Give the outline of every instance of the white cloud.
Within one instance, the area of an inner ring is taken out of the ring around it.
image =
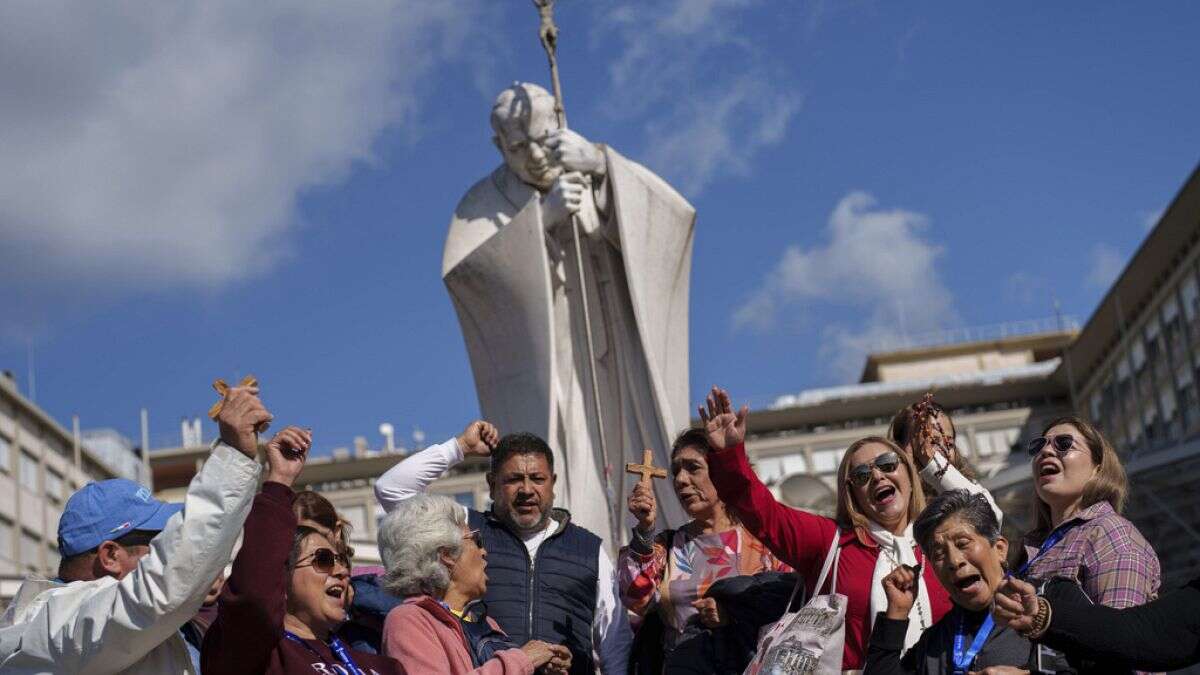
[[[412,128],[422,79],[436,63],[455,54],[483,4],[458,2],[290,3],[225,1],[198,3],[6,3],[0,6],[0,89],[5,92],[0,125],[0,282],[80,284],[98,281],[107,287],[216,287],[264,271],[289,255],[289,233],[297,226],[296,201],[304,189],[339,182],[356,162],[372,162],[372,143],[386,127]]]
[[[780,143],[803,100],[787,71],[774,66],[753,42],[739,33],[739,13],[760,4],[754,0],[676,0],[658,3],[640,2],[597,8],[593,41],[609,45],[615,38],[620,56],[611,64],[608,100],[621,101],[611,112],[628,123],[641,122],[647,140],[643,155],[650,166],[661,171],[686,193],[699,193],[712,181],[724,175],[749,175],[755,157],[762,149]]]
[[[922,237],[929,225],[925,215],[902,209],[880,209],[870,194],[855,190],[841,199],[829,218],[826,243],[807,249],[795,245],[788,248],[761,285],[732,316],[736,328],[766,330],[775,325],[783,308],[795,309],[802,316],[820,305],[849,308],[854,318],[846,322],[827,325],[823,330],[823,355],[840,375],[855,374],[865,352],[889,339],[943,328],[958,322],[952,295],[936,273],[943,249]]]
[[[1115,248],[1106,244],[1096,244],[1091,251],[1089,259],[1091,264],[1086,279],[1089,285],[1098,289],[1107,290],[1117,278],[1125,266],[1125,257]]]

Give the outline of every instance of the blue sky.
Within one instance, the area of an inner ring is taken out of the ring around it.
[[[486,119],[492,97],[512,80],[547,81],[534,12],[527,0],[311,8],[212,3],[202,9],[165,4],[77,9],[46,4],[0,8],[0,84],[9,93],[0,115],[0,242],[0,367],[15,371],[26,391],[28,346],[33,343],[38,403],[65,424],[78,413],[85,427],[112,426],[136,439],[139,407],[150,408],[154,446],[178,442],[178,419],[202,414],[212,400],[211,379],[254,372],[279,422],[312,425],[321,452],[366,435],[375,446],[379,422],[393,422],[403,440],[418,426],[434,440],[456,432],[478,409],[455,316],[438,274],[449,213],[464,190],[498,163]],[[560,0],[561,64],[570,126],[646,164],[679,188],[698,209],[691,306],[691,387],[694,397],[716,381],[753,400],[854,379],[868,345],[896,334],[1051,316],[1054,303],[1083,320],[1200,159],[1200,54],[1194,47],[1200,8],[1189,3],[1054,5],[1018,4],[721,1],[599,2]]]

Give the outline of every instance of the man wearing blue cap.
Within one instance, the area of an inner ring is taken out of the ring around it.
[[[257,386],[230,388],[217,419],[221,435],[208,459],[190,485],[183,505],[158,502],[147,489],[122,478],[90,484],[71,496],[60,519],[58,533],[61,562],[56,580],[28,579],[0,620],[0,673],[195,673],[188,651],[179,630],[197,611],[214,579],[230,559],[233,547],[257,491],[261,467],[257,461],[257,428],[272,418],[259,399]]]

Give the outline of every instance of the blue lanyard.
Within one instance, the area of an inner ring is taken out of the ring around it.
[[[1061,541],[1070,530],[1081,523],[1083,521],[1075,521],[1058,528],[1051,532],[1043,542],[1038,551],[1033,557],[1026,561],[1024,565],[1017,571],[1015,576],[1019,578],[1023,578],[1031,565]]]
[[[963,645],[965,641],[964,622],[964,615],[960,614],[958,626],[954,639],[953,653],[954,675],[964,675],[977,656],[989,635],[994,624],[994,620],[991,614],[989,613],[978,630],[968,650],[963,653]]]
[[[350,655],[346,646],[338,637],[331,635],[327,644],[339,661],[350,671],[352,675],[365,675],[364,671],[358,667]],[[289,631],[285,630],[284,637],[297,643],[299,643],[323,661],[324,657],[303,639]]]

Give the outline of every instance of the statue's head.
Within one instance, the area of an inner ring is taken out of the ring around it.
[[[554,110],[555,102],[551,94],[538,85],[518,82],[502,91],[498,96],[492,109],[490,119],[495,135],[493,139],[509,168],[526,183],[543,190],[548,188],[562,171],[544,144],[548,135],[559,128]]]

